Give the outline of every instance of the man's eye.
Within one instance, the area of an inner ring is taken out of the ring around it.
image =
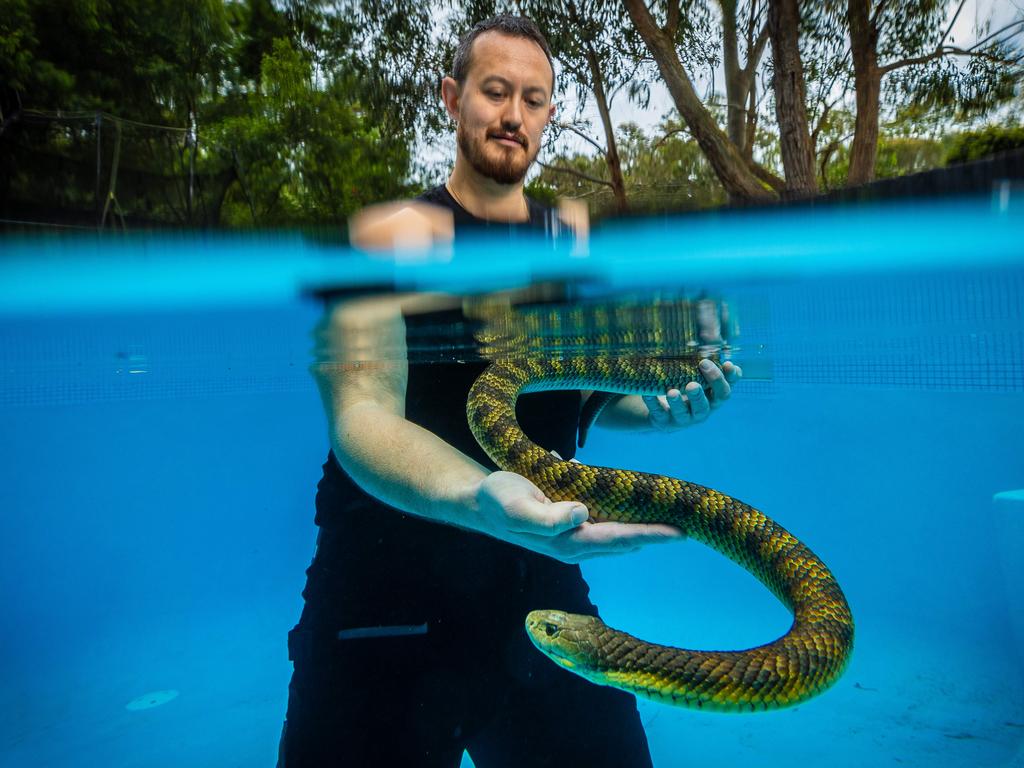
[[[503,94],[501,92],[493,91],[488,91],[487,95],[492,98],[501,98]]]

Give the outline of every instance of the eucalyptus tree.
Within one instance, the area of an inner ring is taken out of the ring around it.
[[[578,0],[558,0],[554,2],[538,0],[520,0],[515,7],[516,11],[534,20],[543,31],[559,64],[561,82],[559,89],[564,94],[575,90],[576,111],[571,120],[556,116],[558,129],[572,131],[597,150],[602,159],[600,175],[594,167],[588,173],[570,164],[545,166],[556,172],[574,174],[609,189],[619,212],[628,210],[629,202],[611,110],[616,97],[623,94],[631,101],[646,108],[650,97],[650,82],[643,76],[645,67],[642,45],[629,32],[629,22],[617,0],[595,0],[589,3]],[[604,140],[595,139],[590,133],[588,122],[581,120],[584,109],[591,100],[596,104]]]
[[[622,0],[636,31],[647,46],[678,111],[724,187],[732,199],[756,201],[770,200],[776,196],[764,178],[765,174],[757,169],[754,161],[745,157],[745,146],[739,146],[719,124],[698,93],[684,63],[688,57],[692,60],[694,48],[707,47],[706,38],[708,6],[699,0],[666,0],[648,5],[642,0]],[[749,101],[736,94],[730,99],[736,115],[739,105]],[[756,59],[757,49],[756,43],[750,47],[748,59]],[[731,12],[734,6],[726,1],[726,17],[735,18]]]
[[[757,77],[769,37],[767,14],[768,0],[748,0],[742,3],[735,0],[718,0],[717,5],[720,13],[722,46],[722,64],[725,80],[727,107],[726,129],[730,138],[748,161],[752,161],[758,109]]]
[[[650,135],[633,123],[627,122],[617,126],[617,139],[626,189],[629,196],[631,210],[636,212],[699,209],[722,205],[726,199],[725,193],[700,149],[677,120],[666,120]],[[571,168],[579,172],[572,174],[554,172],[549,165],[539,175],[538,184],[551,192],[553,197],[572,197],[586,201],[593,215],[598,218],[617,213],[618,209],[609,187],[601,181],[607,174],[606,158],[602,155],[578,153],[560,155],[558,168]]]
[[[773,85],[780,149],[786,180],[786,192],[789,196],[800,197],[814,195],[817,191],[814,150],[810,137],[807,113],[807,95],[799,41],[800,21],[799,0],[769,0],[768,23],[773,55]]]
[[[847,183],[854,186],[874,179],[883,95],[891,108],[915,102],[953,110],[967,110],[982,114],[1012,96],[1020,81],[1022,56],[1018,41],[1024,28],[1024,13],[1019,11],[1015,17],[993,30],[988,22],[971,31],[969,41],[957,43],[952,31],[966,4],[966,0],[830,0],[804,4],[805,22],[812,31],[825,31],[838,26],[844,29],[849,39],[849,62],[855,94],[856,116]]]

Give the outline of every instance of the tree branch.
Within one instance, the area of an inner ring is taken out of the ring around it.
[[[763,55],[764,49],[769,38],[768,25],[766,21],[762,27],[754,44],[752,49],[748,51],[748,60],[746,70],[749,74],[753,72]]]
[[[608,99],[608,105],[611,106],[615,98],[620,90],[627,85],[629,85],[635,78],[637,73],[645,63],[642,61],[637,61],[632,71],[617,85],[609,92]]]
[[[668,5],[666,25],[664,29],[665,34],[672,40],[675,38],[681,18],[681,0],[669,0]]]
[[[811,135],[812,148],[816,148],[819,136],[821,132],[824,128],[827,117],[835,106],[844,100],[848,91],[849,80],[847,80],[840,95],[836,99],[831,102],[824,100],[822,102],[822,113],[819,118]]]
[[[612,182],[592,176],[576,169],[560,166],[555,166],[542,162],[538,161],[538,164],[544,169],[567,174],[573,175],[596,184],[612,187]]]
[[[561,129],[567,130],[576,134],[591,144],[603,155],[606,153],[606,148],[570,123],[554,122]]]
[[[880,1],[874,12],[870,18],[870,25],[876,28],[878,27],[879,21],[883,13],[888,0],[880,0]]]
[[[822,112],[810,136],[812,147],[816,149],[819,136],[824,127],[826,118],[834,106],[844,99],[849,89],[849,79],[847,78],[840,94],[834,101],[829,102],[827,96],[820,99],[822,106]],[[837,68],[834,72],[832,78],[827,87],[821,89],[820,93],[825,94],[831,93],[840,74],[840,69]]]
[[[652,147],[652,153],[656,150],[672,136],[679,133],[685,133],[692,136],[692,135],[688,128],[680,128],[678,129],[674,129],[668,132],[657,141]]]
[[[959,5],[944,33],[941,40],[946,40],[950,35],[952,28],[964,7],[966,0],[961,0]]]
[[[746,48],[748,60],[751,58],[750,53],[753,48],[754,40],[754,28],[756,25],[755,14],[757,10],[757,0],[751,0],[751,4],[746,26],[745,35]]]
[[[1014,59],[1007,59],[993,55],[985,51],[978,51],[973,48],[965,49],[954,46],[940,46],[930,53],[915,57],[911,57],[896,61],[878,68],[879,76],[883,76],[894,70],[925,63],[950,55],[961,55],[988,59],[996,63],[1013,64],[1019,62],[1021,57]]]
[[[994,38],[1015,27],[1021,27],[1024,23],[1024,18],[1009,23],[1000,29],[990,34],[984,38],[978,41],[967,50],[972,51],[988,42]]]
[[[761,181],[767,184],[777,192],[781,193],[785,191],[786,187],[786,182],[763,166],[755,161],[751,160],[746,163],[754,175]]]

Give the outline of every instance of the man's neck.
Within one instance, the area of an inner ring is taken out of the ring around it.
[[[456,160],[455,166],[447,182],[448,189],[457,202],[471,214],[479,218],[492,221],[524,222],[529,219],[529,209],[524,195],[522,182],[514,184],[502,184],[480,175],[465,162],[460,155]]]

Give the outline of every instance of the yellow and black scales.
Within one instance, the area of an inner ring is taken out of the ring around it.
[[[841,589],[824,563],[791,534],[753,507],[712,489],[669,477],[563,461],[530,441],[514,419],[518,394],[549,389],[591,389],[624,394],[660,394],[694,380],[706,385],[696,364],[705,353],[694,351],[667,357],[598,354],[594,340],[610,342],[609,317],[594,318],[593,310],[573,310],[575,317],[545,309],[525,318],[521,311],[494,318],[482,336],[494,360],[474,384],[468,398],[467,415],[475,437],[498,466],[528,477],[552,499],[585,502],[593,520],[670,524],[735,561],[761,580],[795,616],[789,632],[773,642],[743,651],[696,651],[649,643],[609,627],[595,617],[567,614],[557,610],[532,611],[526,618],[526,628],[536,646],[560,665],[598,684],[614,686],[663,703],[715,711],[755,711],[791,706],[825,690],[841,676],[852,651],[854,630],[851,612]],[[685,305],[654,311],[680,335],[692,339],[691,330],[677,322],[690,316]],[[555,354],[538,338],[554,338],[566,331],[577,340],[561,344]],[[666,348],[662,322],[644,338]],[[648,308],[641,319],[628,314],[622,320],[635,330],[638,320],[650,320]],[[578,340],[588,340],[589,348],[579,354]]]

